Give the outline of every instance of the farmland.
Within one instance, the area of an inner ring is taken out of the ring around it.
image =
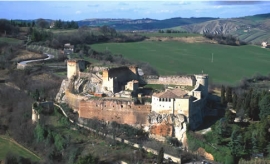
[[[250,77],[258,73],[265,75],[269,75],[270,54],[270,50],[251,45],[239,46],[231,46],[215,44],[201,43],[188,43],[172,41],[163,42],[153,41],[142,41],[144,42],[126,43],[108,43],[91,45],[92,48],[98,51],[110,50],[114,54],[122,54],[123,56],[132,60],[148,62],[149,63],[158,70],[161,75],[171,75],[179,73],[191,74],[195,74],[203,72],[209,74],[212,82],[222,84],[238,84],[243,77]],[[212,60],[212,53],[213,55],[213,63]]]

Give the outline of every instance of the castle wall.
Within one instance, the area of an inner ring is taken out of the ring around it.
[[[67,90],[65,92],[66,99],[66,103],[75,111],[78,111],[79,110],[79,106],[81,99],[82,101],[84,97],[77,95],[74,94]]]
[[[158,113],[167,114],[169,113],[172,114],[174,109],[174,100],[172,99],[168,99],[160,101],[160,98],[153,96],[152,97],[152,111],[154,111]]]
[[[203,122],[204,112],[204,108],[206,104],[207,99],[206,98],[202,99],[196,100],[191,103],[191,107],[189,111],[189,121],[191,129],[195,129],[199,127]]]
[[[188,98],[181,98],[171,99],[167,99],[160,101],[158,97],[152,96],[152,111],[154,111],[158,113],[165,114],[183,114],[188,117],[189,115],[190,103],[190,99]]]
[[[131,125],[140,124],[148,124],[148,114],[149,114],[151,110],[151,106],[149,105],[134,105],[132,102],[128,101],[105,100],[88,100],[86,101],[80,101],[79,106],[79,117],[86,118],[96,118],[100,120],[110,121],[115,121],[121,124],[127,124]]]
[[[196,80],[194,76],[160,76],[158,77],[147,77],[144,79],[147,84],[164,84],[168,85],[169,84],[173,85],[177,85],[194,86],[196,81]]]
[[[118,92],[124,88],[128,81],[137,80],[138,80],[137,68],[135,67],[116,67],[118,68],[114,68],[103,70],[102,81],[103,79],[103,88],[106,88],[106,86],[108,90],[114,92]]]
[[[182,114],[186,116],[187,117],[189,117],[190,103],[190,99],[176,99],[175,102],[175,106],[173,107],[175,107],[174,111],[175,109],[174,113],[177,114]]]

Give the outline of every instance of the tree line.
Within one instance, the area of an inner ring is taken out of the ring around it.
[[[63,21],[60,19],[55,21],[54,20],[54,24],[53,28],[58,29],[78,29],[79,25],[78,27],[78,23],[72,20],[73,21]]]
[[[239,40],[239,38],[237,38],[231,35],[218,34],[204,33],[204,37],[208,38],[209,39],[217,41],[220,44],[222,44],[235,46],[246,45],[247,43],[243,41]]]
[[[162,33],[188,33],[186,31],[176,30],[170,29],[166,29],[168,30],[160,30],[157,32]]]

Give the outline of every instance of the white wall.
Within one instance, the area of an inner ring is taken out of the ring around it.
[[[174,105],[174,101],[173,99],[169,99],[165,101],[163,100],[164,101],[159,101],[159,98],[154,96],[152,96],[152,111],[154,111],[158,113],[173,113]]]

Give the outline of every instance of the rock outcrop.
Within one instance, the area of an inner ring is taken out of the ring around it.
[[[186,130],[186,119],[184,115],[179,114],[175,115],[171,114],[160,114],[155,112],[151,112],[148,116],[149,126],[149,128],[148,128],[151,135],[150,136],[159,140],[165,140],[166,135],[167,136],[171,136],[175,137],[179,140],[181,141],[184,139]],[[163,138],[161,137],[162,135],[163,137]]]

